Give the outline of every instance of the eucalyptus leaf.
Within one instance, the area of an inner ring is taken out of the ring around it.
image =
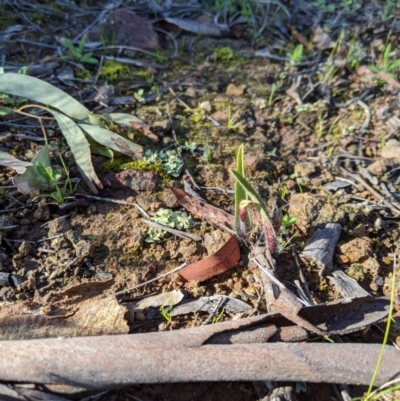
[[[69,146],[74,156],[78,168],[87,185],[94,194],[99,193],[94,184],[102,190],[103,186],[96,174],[91,161],[90,147],[89,143],[81,129],[75,122],[68,117],[60,113],[50,109],[47,110],[54,115],[61,130],[66,139]]]
[[[100,144],[108,147],[114,150],[132,157],[137,158],[141,158],[142,156],[143,148],[131,141],[111,131],[96,126],[85,124],[78,124],[87,134],[91,139]]]
[[[2,92],[29,99],[52,107],[61,111],[70,117],[80,120],[87,118],[89,110],[68,94],[54,86],[44,81],[34,77],[15,73],[5,73],[0,75],[0,91]]]

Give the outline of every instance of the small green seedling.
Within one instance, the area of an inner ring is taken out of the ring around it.
[[[173,309],[168,309],[168,310],[162,305],[159,309],[160,312],[164,319],[169,323],[173,322],[172,321],[171,310]]]
[[[236,111],[232,116],[231,106],[229,106],[228,109],[228,117],[227,126],[228,130],[232,131],[237,129],[241,127],[242,123],[237,121],[239,116],[239,111]]]
[[[369,68],[372,72],[376,73],[381,71],[386,73],[393,77],[394,77],[395,70],[397,70],[400,66],[400,59],[396,59],[392,62],[391,57],[392,48],[391,43],[388,43],[385,47],[380,59],[378,61],[376,66],[369,66]]]
[[[79,181],[73,186],[69,175],[69,171],[67,168],[63,159],[60,154],[60,159],[66,178],[65,182],[63,187],[60,187],[58,183],[62,176],[62,171],[58,169],[54,169],[42,162],[38,162],[36,165],[36,168],[39,175],[44,181],[48,183],[49,187],[54,188],[53,192],[49,194],[41,194],[34,198],[34,200],[40,197],[48,197],[54,200],[57,204],[61,205],[67,202],[67,200],[72,198],[71,194],[75,192],[78,185]]]
[[[65,61],[69,61],[70,60],[82,63],[83,64],[98,64],[98,60],[93,57],[93,52],[83,53],[85,44],[87,39],[87,35],[83,35],[81,39],[78,46],[76,48],[71,40],[67,38],[63,38],[61,41],[64,46],[69,50],[69,54],[61,56],[60,58]]]
[[[303,46],[302,44],[298,44],[293,50],[288,52],[288,54],[289,64],[292,66],[296,66],[300,64],[304,59],[303,50]]]
[[[144,104],[146,101],[143,95],[144,94],[144,90],[142,89],[138,89],[138,90],[134,92],[134,97],[137,102]]]
[[[235,170],[230,170],[236,181],[239,185],[235,185],[235,227],[238,227],[238,235],[241,236],[246,229],[249,219],[248,207],[253,206],[260,214],[264,233],[269,251],[272,255],[277,251],[278,245],[275,224],[272,223],[268,215],[267,208],[264,202],[250,184],[241,173],[244,173],[243,154],[244,152],[241,146],[238,151],[237,160],[238,162]]]
[[[203,154],[201,158],[201,160],[207,163],[211,162],[212,158],[212,152],[210,147],[209,146],[205,146],[204,149]]]

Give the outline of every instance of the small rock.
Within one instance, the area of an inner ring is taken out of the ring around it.
[[[129,188],[136,191],[145,191],[149,192],[158,191],[161,187],[161,179],[159,175],[155,172],[151,171],[145,172],[140,172],[136,170],[130,169],[119,173],[111,173],[104,175],[102,180],[103,184],[112,188]]]
[[[309,194],[306,193],[302,194],[296,194],[292,196],[289,202],[289,207],[288,214],[293,217],[297,217],[296,225],[302,232],[306,234],[310,228],[319,228],[323,227],[328,223],[339,223],[343,226],[346,220],[346,215],[344,211],[330,204],[325,203],[321,201]]]
[[[48,205],[46,203],[45,198],[38,203],[38,208],[34,213],[35,220],[36,219],[40,221],[46,221],[50,220],[51,216],[50,213],[50,209]]]
[[[244,85],[237,86],[234,84],[230,83],[227,87],[225,93],[226,95],[230,96],[234,96],[238,97],[243,95],[246,87],[246,85],[242,84]]]
[[[340,244],[338,247],[340,254],[337,254],[336,257],[338,263],[352,263],[361,262],[369,257],[372,253],[372,245],[371,240],[367,237],[363,237],[359,238],[356,238],[346,243]]]
[[[18,251],[21,256],[22,257],[26,256],[31,252],[32,248],[31,244],[25,241],[23,241],[20,246],[19,245]]]
[[[367,170],[372,174],[378,177],[381,177],[386,171],[386,166],[383,160],[379,159],[367,167]]]
[[[123,46],[135,47],[143,49],[153,50],[158,47],[158,37],[151,24],[128,9],[122,8],[108,14],[106,21],[98,27],[94,27],[89,33],[89,39],[92,41],[99,41],[103,38],[110,43],[116,46],[122,45]]]
[[[399,159],[400,161],[400,142],[395,139],[390,139],[382,150],[381,153],[382,158],[387,159]]]
[[[80,240],[75,246],[74,244],[75,249],[76,257],[92,257],[95,249],[94,245],[89,241],[84,240]]]
[[[64,233],[65,232],[71,229],[71,225],[69,220],[62,218],[63,219],[58,218],[49,222],[48,226],[49,230],[48,233],[48,237],[52,237],[58,234]]]
[[[315,164],[311,162],[303,162],[296,164],[294,167],[294,173],[299,177],[308,177],[313,174],[315,173]]]
[[[217,251],[229,240],[230,234],[224,231],[220,230],[215,230],[210,233],[206,233],[204,236],[204,247],[206,248],[208,256],[212,255]]]

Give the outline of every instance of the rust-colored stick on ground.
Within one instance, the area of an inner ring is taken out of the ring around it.
[[[146,334],[60,339],[50,339],[0,342],[0,352],[2,359],[0,366],[0,382],[16,382],[65,384],[94,389],[105,389],[144,383],[161,383],[211,381],[264,381],[268,380],[341,383],[365,385],[370,382],[380,349],[380,344],[275,343],[253,344],[215,345],[194,346],[172,341],[173,337],[164,333],[146,333]],[[375,385],[380,385],[400,375],[400,353],[393,346],[387,346]]]

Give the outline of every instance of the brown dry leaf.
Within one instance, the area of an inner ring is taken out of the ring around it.
[[[190,195],[184,191],[178,188],[170,187],[171,191],[177,199],[178,203],[195,216],[203,219],[210,223],[210,224],[215,225],[232,233],[234,217],[230,214],[201,200]]]
[[[322,29],[320,25],[319,25],[314,29],[313,34],[312,45],[319,50],[322,50],[331,49],[335,47],[335,43],[327,33]]]
[[[240,249],[238,241],[235,236],[232,236],[225,245],[213,255],[205,259],[190,265],[178,273],[184,280],[189,281],[195,280],[198,281],[204,281],[222,273],[234,267],[236,263],[240,260]]]
[[[139,121],[133,121],[135,120],[131,121],[130,122],[131,126],[136,130],[140,131],[141,132],[147,137],[155,143],[159,142],[159,138],[151,131],[149,126],[143,122]]]

